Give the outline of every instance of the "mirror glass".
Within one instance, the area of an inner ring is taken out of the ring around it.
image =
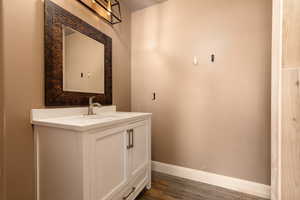
[[[89,93],[104,94],[104,45],[101,43],[85,35],[66,26],[63,26],[63,91]]]

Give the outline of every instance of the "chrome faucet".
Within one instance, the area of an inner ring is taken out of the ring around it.
[[[91,97],[90,96],[89,100],[88,115],[95,115],[94,111],[94,107],[99,107],[103,106],[99,103],[93,103],[93,98],[94,100],[95,96]]]

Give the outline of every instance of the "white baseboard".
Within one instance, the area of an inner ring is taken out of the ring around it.
[[[268,199],[270,199],[271,194],[271,190],[270,186],[258,183],[248,181],[239,179],[216,174],[188,168],[163,163],[154,161],[152,161],[152,170],[155,171],[167,174],[200,182],[209,184],[240,192]]]

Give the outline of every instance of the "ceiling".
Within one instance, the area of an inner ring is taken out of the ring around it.
[[[130,9],[132,11],[140,10],[141,9],[151,6],[155,4],[160,3],[164,1],[167,1],[165,0],[119,0],[125,3]]]

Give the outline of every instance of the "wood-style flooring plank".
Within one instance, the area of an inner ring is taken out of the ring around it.
[[[265,200],[265,199],[245,194],[233,191],[219,187],[206,184],[185,179],[164,174],[155,172],[153,172],[152,177],[152,189],[148,191],[144,191],[136,200]]]

